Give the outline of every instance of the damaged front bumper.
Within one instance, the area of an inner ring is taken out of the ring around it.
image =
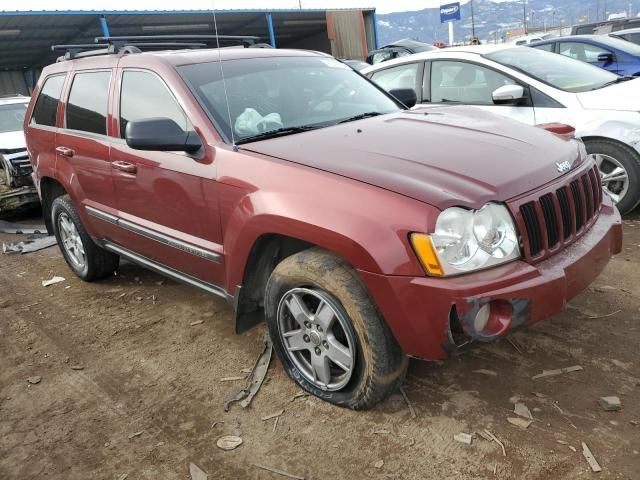
[[[0,185],[0,217],[17,213],[22,210],[32,208],[38,205],[40,201],[36,188],[32,186],[27,186],[16,188],[8,188],[1,184]]]
[[[387,276],[359,271],[404,353],[414,357],[433,360],[448,358],[473,341],[491,341],[516,329],[548,318],[562,311],[570,300],[587,288],[606,266],[610,258],[622,250],[622,227],[619,212],[608,202],[604,202],[597,222],[576,242],[551,257],[536,264],[517,261],[496,268],[462,276],[449,278]]]

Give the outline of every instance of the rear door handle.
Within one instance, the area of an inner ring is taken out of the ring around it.
[[[69,157],[73,157],[75,152],[71,149],[67,147],[61,146],[59,146],[55,148],[56,152],[64,156]]]
[[[113,161],[112,163],[111,161],[112,168],[125,172],[125,173],[134,174],[137,172],[137,166],[134,164],[129,162],[121,161]]]

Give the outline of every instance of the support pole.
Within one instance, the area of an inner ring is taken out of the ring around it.
[[[476,37],[475,28],[474,8],[473,7],[473,0],[470,0],[471,15],[472,29],[472,40]]]
[[[276,40],[273,22],[272,14],[270,12],[266,13],[266,14],[269,36],[270,43],[273,48],[276,48]]]
[[[376,12],[374,10],[373,17],[373,24],[374,44],[374,49],[378,49],[379,45],[378,29],[377,16]]]
[[[104,15],[100,15],[99,19],[101,28],[102,30],[102,35],[105,37],[110,37],[110,34],[108,26],[106,19]]]
[[[451,21],[448,22],[449,42],[449,46],[453,46],[454,44],[454,31],[453,22]]]

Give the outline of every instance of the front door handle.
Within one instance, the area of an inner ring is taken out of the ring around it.
[[[55,148],[56,152],[64,156],[69,157],[73,157],[74,155],[74,151],[70,148],[62,146],[59,146]]]
[[[113,161],[112,163],[111,161],[112,168],[125,172],[125,173],[134,174],[137,172],[137,166],[134,164],[129,162],[121,161]]]

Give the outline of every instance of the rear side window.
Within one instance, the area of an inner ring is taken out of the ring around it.
[[[549,52],[553,52],[554,46],[556,44],[552,43],[548,43],[548,44],[539,45],[534,47],[535,48],[541,50],[547,51]]]
[[[50,126],[54,127],[56,124],[56,115],[62,88],[65,79],[65,75],[56,75],[46,79],[35,105],[32,118],[32,123],[37,125]]]
[[[106,121],[110,78],[112,72],[106,71],[77,73],[74,78],[69,97],[66,110],[66,128],[76,130],[106,135],[107,131]]]
[[[393,54],[391,50],[385,50],[383,51],[377,52],[372,55],[371,63],[374,65],[389,60],[393,58]]]
[[[172,94],[161,80],[152,73],[139,71],[124,71],[122,80],[120,110],[120,134],[124,139],[127,122],[153,118],[168,118],[174,121],[184,131],[188,131],[189,127],[187,119],[181,108]]]

